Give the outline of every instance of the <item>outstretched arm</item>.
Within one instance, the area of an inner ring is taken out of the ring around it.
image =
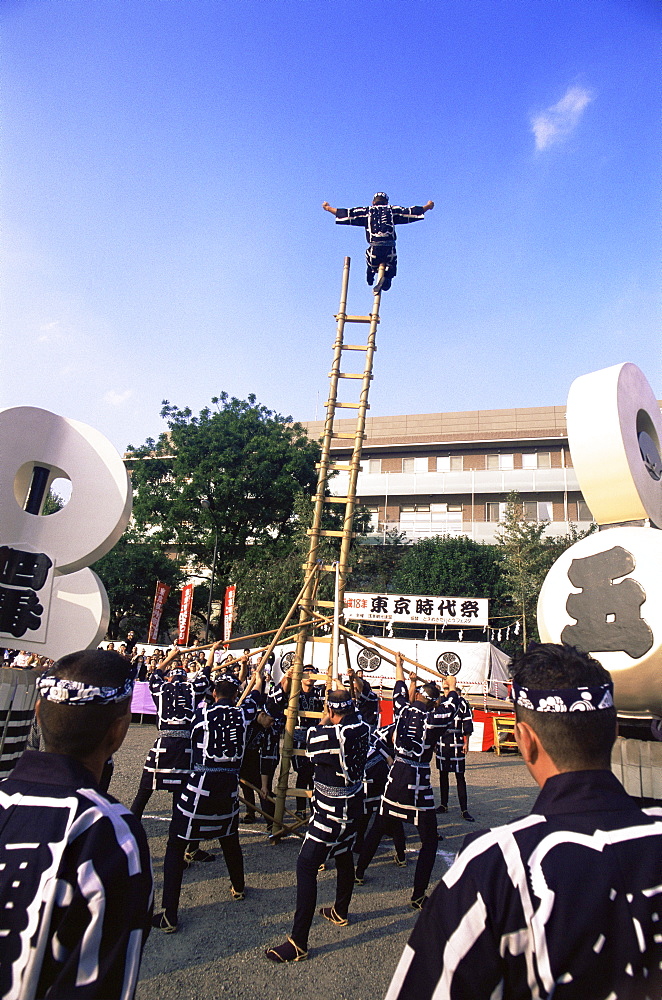
[[[337,209],[333,207],[326,201],[325,200],[322,204],[323,209],[328,212],[329,212],[335,216],[337,213]]]

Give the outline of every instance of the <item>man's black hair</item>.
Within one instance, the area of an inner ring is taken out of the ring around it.
[[[538,712],[515,705],[516,720],[529,724],[539,737],[545,750],[558,768],[564,771],[602,768],[610,769],[611,752],[616,732],[616,708],[580,712]],[[610,674],[597,660],[573,646],[548,643],[532,646],[515,660],[512,666],[512,678],[520,686],[534,690],[552,691],[566,688],[593,687],[608,683],[611,679]]]
[[[111,724],[118,718],[125,715],[128,698],[122,701],[105,704],[92,703],[79,705],[52,702],[42,698],[40,704],[40,724],[47,750],[80,759],[90,756],[103,740]],[[119,687],[125,683],[131,668],[130,662],[115,651],[97,649],[75,652],[62,657],[46,674],[99,687]]]
[[[220,679],[215,683],[214,688],[215,693],[218,698],[235,700],[238,693],[238,687],[234,681],[224,679]]]
[[[424,695],[428,702],[436,701],[441,695],[442,693],[436,684],[432,682],[423,685],[420,692]]]

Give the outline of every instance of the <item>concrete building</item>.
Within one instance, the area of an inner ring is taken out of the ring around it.
[[[477,541],[493,542],[508,494],[515,490],[523,497],[528,517],[549,522],[548,535],[566,535],[572,522],[586,528],[593,518],[580,492],[568,445],[564,406],[376,417],[368,417],[357,491],[361,503],[371,510],[376,541],[394,527],[413,540],[441,534],[466,535]],[[353,442],[337,438],[331,445],[334,461],[347,461]],[[340,473],[331,482],[331,493],[345,496],[348,473]],[[323,420],[304,423],[310,437],[318,439],[324,431]],[[355,428],[355,420],[336,420],[336,432],[352,432]]]

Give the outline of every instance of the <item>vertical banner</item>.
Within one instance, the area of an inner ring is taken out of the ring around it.
[[[182,587],[181,598],[181,603],[178,624],[178,637],[177,641],[178,645],[183,646],[187,645],[190,625],[193,597],[194,584],[190,583]]]
[[[152,614],[151,616],[147,640],[148,644],[157,642],[163,608],[171,590],[171,587],[159,581],[157,582]]]
[[[226,587],[223,609],[223,641],[229,641],[231,637],[232,627],[234,619],[235,598],[236,590],[236,585],[230,585]]]

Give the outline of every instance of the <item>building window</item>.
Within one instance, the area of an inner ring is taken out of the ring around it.
[[[441,456],[437,457],[437,465],[436,463],[437,472],[450,472],[463,471],[463,455],[450,455],[448,456]]]
[[[530,521],[551,521],[553,518],[553,506],[551,501],[524,501],[523,508],[524,517]]]
[[[514,455],[511,453],[507,454],[490,454],[486,455],[486,470],[512,470],[514,467]]]
[[[593,519],[592,515],[588,506],[584,500],[577,500],[577,512],[579,521],[592,521]]]
[[[381,459],[369,459],[367,462],[367,472],[370,474],[381,474]]]
[[[462,513],[463,511],[463,504],[457,504],[449,503],[446,508],[448,513],[452,512],[457,513],[457,512]]]
[[[491,522],[497,522],[501,520],[501,504],[498,502],[486,502],[486,521]]]
[[[430,512],[430,503],[426,504],[417,504],[401,505],[400,510],[401,514],[409,514],[421,512]]]
[[[428,472],[428,461],[427,457],[410,457],[402,459],[402,472],[409,474]]]
[[[526,453],[522,454],[522,469],[551,469],[551,452],[535,452],[533,453]]]

